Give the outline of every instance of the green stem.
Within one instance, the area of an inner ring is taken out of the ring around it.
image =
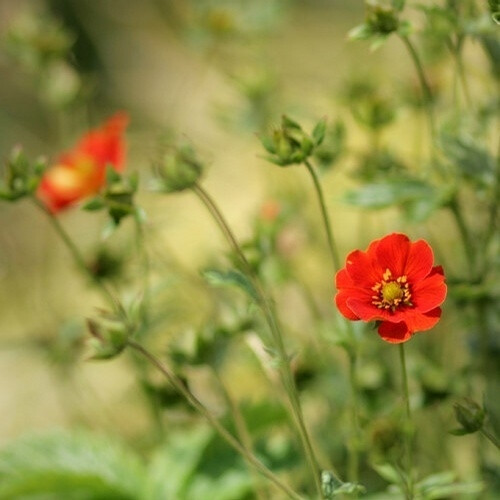
[[[340,261],[339,254],[332,231],[321,184],[316,171],[309,161],[305,159],[304,163],[312,178],[320,207],[323,223],[327,237],[328,245],[333,265],[335,271],[339,270],[341,266]]]
[[[406,35],[398,35],[408,50],[415,66],[424,97],[424,103],[429,125],[429,130],[433,144],[437,133],[436,132],[433,105],[433,95],[422,65],[420,58],[413,44]]]
[[[33,201],[38,208],[47,216],[50,223],[71,254],[76,264],[83,274],[87,276],[91,282],[95,284],[112,307],[113,309],[121,314],[126,316],[122,306],[119,301],[100,279],[97,278],[91,271],[80,252],[56,216],[45,207],[42,202],[33,197]]]
[[[496,436],[486,429],[481,429],[481,433],[498,449],[500,449],[500,442]]]
[[[259,299],[259,304],[271,332],[275,346],[278,352],[281,378],[286,391],[299,434],[314,481],[317,492],[321,499],[322,491],[318,464],[304,420],[301,406],[295,382],[284,343],[280,324],[274,308],[272,299],[268,297],[255,273],[250,265],[224,217],[212,198],[197,182],[192,189],[209,211],[233,250],[238,256],[245,270],[255,286]]]
[[[230,393],[220,375],[219,371],[214,367],[212,367],[212,371],[221,391],[235,426],[237,435],[242,445],[248,453],[253,453],[253,448],[251,436],[250,434],[244,418],[240,410],[239,406]],[[255,495],[258,500],[262,500],[266,497],[259,487],[257,479],[254,482]],[[254,472],[253,468],[250,468],[250,473]]]
[[[358,407],[359,393],[357,381],[357,347],[355,344],[353,327],[351,323],[347,321],[347,327],[351,335],[353,343],[349,356],[349,375],[351,390],[351,421],[352,431],[351,441],[349,449],[349,480],[353,482],[357,482],[359,478],[359,430]],[[319,178],[316,171],[309,161],[303,162],[312,178],[320,208],[333,266],[334,272],[338,271],[341,267],[339,253],[336,245],[327,210],[323,190]]]
[[[349,480],[354,483],[359,482],[359,418],[357,404],[359,397],[359,391],[357,375],[357,350],[355,346],[349,353],[349,374],[351,393],[351,434],[352,432],[349,454]]]
[[[406,477],[407,481],[406,488],[406,494],[407,500],[412,500],[414,497],[413,474],[413,461],[412,448],[413,426],[410,404],[407,374],[404,343],[400,343],[399,346],[400,361],[402,374],[402,383],[406,414],[406,423],[404,431],[405,459]]]
[[[469,268],[471,280],[475,277],[475,269],[476,265],[474,246],[471,234],[463,216],[460,206],[457,200],[454,198],[449,205],[449,207],[455,219],[462,241]]]
[[[246,450],[234,436],[226,430],[224,426],[219,421],[192,393],[186,385],[165,365],[142,345],[130,339],[128,345],[144,357],[162,373],[177,391],[181,393],[193,408],[203,415],[221,437],[232,447],[239,453],[257,470],[290,497],[295,500],[303,500],[301,496],[284,483],[254,455]]]

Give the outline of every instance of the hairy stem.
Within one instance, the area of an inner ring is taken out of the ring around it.
[[[212,367],[212,371],[218,384],[234,423],[237,435],[242,445],[249,453],[253,453],[252,439],[245,421],[238,404],[234,399],[227,388],[217,368]],[[257,500],[262,500],[266,497],[258,484],[258,480],[254,480],[254,489]],[[249,472],[253,473],[255,469],[251,468]]]
[[[304,420],[301,406],[295,382],[286,350],[280,324],[271,298],[269,298],[261,285],[259,280],[250,265],[224,217],[214,201],[210,196],[198,183],[192,189],[207,208],[224,235],[232,249],[238,256],[242,265],[255,286],[259,299],[259,304],[272,335],[273,340],[279,356],[279,367],[282,381],[287,394],[292,412],[313,478],[318,495],[322,497],[322,491],[318,464]]]
[[[38,208],[47,216],[50,223],[71,254],[75,263],[82,272],[85,275],[89,278],[91,282],[95,284],[101,292],[104,297],[114,310],[118,312],[123,316],[126,316],[123,307],[119,301],[102,281],[95,276],[91,271],[77,247],[56,216],[45,207],[42,202],[33,197],[33,201]]]
[[[419,56],[413,44],[407,36],[403,35],[398,35],[408,50],[416,69],[419,81],[422,89],[425,108],[429,126],[429,130],[433,144],[436,136],[435,121],[433,107],[433,98],[432,91],[426,76]]]
[[[309,161],[305,160],[304,163],[312,178],[320,207],[323,223],[327,238],[329,250],[333,265],[334,271],[338,271],[341,268],[339,254],[331,227],[329,216],[327,210],[322,187],[316,171]]]
[[[406,487],[406,496],[407,500],[412,500],[414,497],[413,472],[413,459],[412,448],[413,426],[410,404],[408,385],[406,362],[405,356],[404,343],[399,343],[399,349],[402,378],[402,385],[405,404],[406,418],[406,423],[404,431],[405,458],[406,478],[407,482]]]
[[[254,455],[245,449],[235,437],[225,429],[225,428],[213,414],[196,398],[185,384],[165,365],[142,345],[130,339],[128,345],[144,357],[163,374],[176,390],[184,396],[191,406],[197,410],[212,426],[221,437],[232,447],[243,456],[243,458],[257,470],[291,498],[295,500],[303,500],[301,496],[284,483]]]

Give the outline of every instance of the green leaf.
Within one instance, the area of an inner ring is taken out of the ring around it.
[[[96,211],[100,210],[105,207],[105,203],[103,199],[99,197],[95,197],[87,202],[82,206],[82,209],[88,211]]]
[[[155,455],[148,469],[149,471],[143,495],[143,500],[172,500],[186,497],[185,493],[191,482],[207,446],[213,438],[214,431],[204,425],[187,432],[177,432],[171,434],[167,442]]]
[[[202,273],[207,282],[214,286],[236,286],[242,290],[252,299],[257,302],[260,300],[256,289],[252,282],[244,275],[238,271],[234,270],[222,271],[213,269],[211,270],[207,270]]]
[[[387,464],[383,464],[373,465],[373,467],[380,476],[387,481],[392,484],[401,485],[401,479],[400,475],[396,469],[392,465],[385,463]]]
[[[440,140],[440,144],[444,153],[449,159],[458,169],[465,178],[474,183],[480,187],[490,186],[494,183],[495,175],[495,160],[487,150],[477,143],[472,134],[460,133],[456,135],[449,133],[442,133]]]
[[[140,496],[144,481],[145,469],[139,459],[120,444],[108,438],[81,431],[71,433],[61,431],[43,435],[33,435],[22,438],[9,445],[0,452],[0,499],[5,500],[9,499],[52,498],[71,500],[87,499],[92,500],[137,500]]]
[[[431,186],[423,181],[406,179],[382,183],[373,183],[367,184],[356,190],[348,191],[344,198],[347,203],[364,208],[384,208],[411,200],[434,196],[436,190]]]

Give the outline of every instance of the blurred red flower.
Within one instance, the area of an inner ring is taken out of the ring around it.
[[[99,128],[91,130],[84,135],[73,149],[61,155],[56,163],[44,173],[37,191],[37,196],[52,213],[56,213],[68,207],[86,197],[97,192],[105,182],[106,167],[110,166],[117,171],[123,171],[125,160],[125,147],[123,135],[128,122],[128,117],[126,113],[120,112],[112,116]]]
[[[338,292],[335,297],[335,302],[342,315],[351,320],[378,321],[378,333],[386,342],[399,343],[409,340],[415,332],[429,330],[439,321],[441,314],[440,306],[445,299],[447,291],[442,266],[433,266],[433,252],[428,243],[422,239],[412,243],[405,234],[393,233],[371,243],[366,252],[355,250],[347,256],[345,267],[336,274],[336,285]]]

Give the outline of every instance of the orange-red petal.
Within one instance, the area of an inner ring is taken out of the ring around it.
[[[443,303],[446,297],[447,291],[447,287],[444,281],[444,276],[437,272],[422,280],[412,285],[412,301],[416,310],[423,313],[431,310],[437,307]]]
[[[415,282],[424,279],[431,271],[434,258],[432,250],[429,244],[424,240],[418,240],[410,245],[410,247],[404,272],[410,282]]]
[[[383,270],[389,269],[394,277],[396,278],[405,274],[406,263],[410,249],[410,240],[406,235],[398,233],[393,233],[381,239],[378,244],[375,251],[376,258],[378,263]]]
[[[378,328],[378,333],[383,340],[390,343],[400,343],[408,341],[411,338],[412,334],[407,325],[404,321],[396,323],[386,322],[382,322]]]
[[[335,302],[339,310],[343,316],[350,320],[357,320],[361,319],[347,306],[347,301],[351,296],[350,291],[346,291],[342,290],[337,293],[335,297]]]

